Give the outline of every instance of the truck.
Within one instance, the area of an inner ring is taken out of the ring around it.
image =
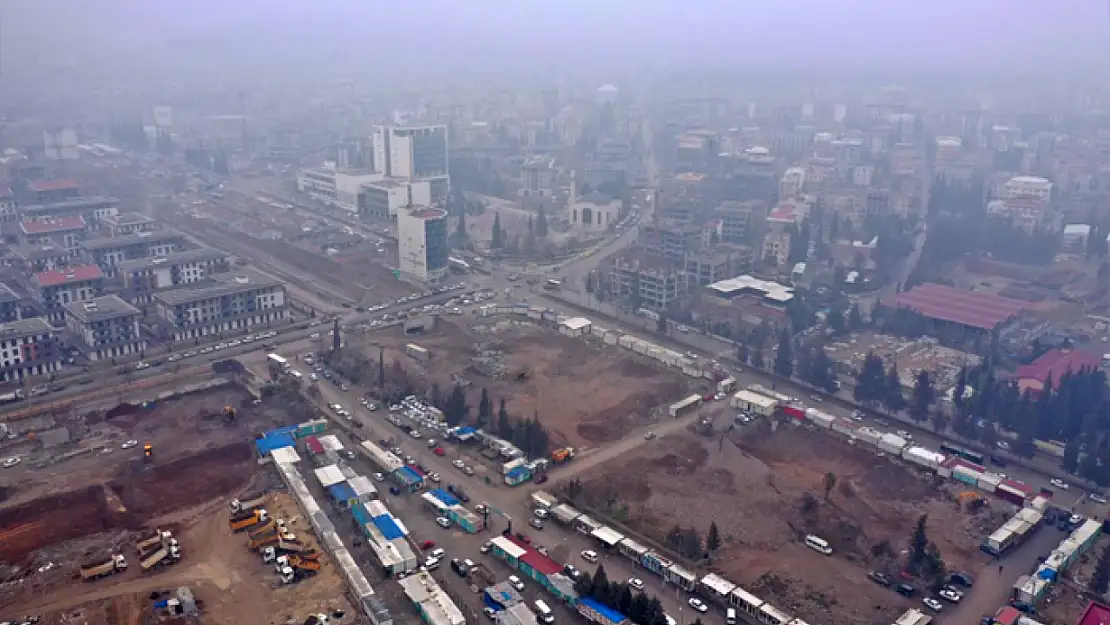
[[[275,570],[279,573],[282,584],[290,584],[309,576],[313,575],[320,570],[322,564],[317,560],[308,560],[300,558],[296,556],[279,556],[275,563]]]
[[[273,562],[280,556],[292,554],[282,551],[280,544],[275,546],[268,546],[262,549],[261,554],[262,562],[267,563]],[[315,549],[304,549],[293,554],[305,561],[315,561],[319,560],[320,555]]]
[[[551,509],[559,503],[556,497],[544,491],[536,491],[529,496],[534,507],[547,510]]]
[[[162,546],[141,561],[140,565],[143,571],[148,571],[154,568],[175,563],[180,560],[181,554],[180,547],[174,545],[172,546]]]
[[[173,540],[171,532],[160,530],[155,530],[153,534],[149,534],[144,537],[140,538],[136,544],[137,551],[141,554],[148,551],[152,547],[160,543]]]
[[[230,502],[231,513],[235,514],[264,507],[266,497],[266,493],[257,493],[259,494],[246,495],[240,498],[235,499]]]
[[[719,381],[716,388],[718,393],[727,393],[731,391],[735,388],[737,384],[737,380],[733,377],[728,377],[723,380]]]
[[[264,508],[259,510],[247,511],[234,515],[229,520],[229,529],[236,532],[245,530],[268,521],[270,517]]]
[[[248,548],[251,550],[257,550],[266,547],[266,548],[279,542],[280,537],[276,531],[272,531],[258,536],[252,536],[248,542]]]
[[[85,580],[92,580],[107,576],[127,569],[127,563],[125,557],[121,554],[114,554],[103,560],[93,561],[80,565],[79,575]]]
[[[550,456],[552,462],[559,464],[569,461],[575,457],[575,449],[571,447],[565,447],[553,451]]]

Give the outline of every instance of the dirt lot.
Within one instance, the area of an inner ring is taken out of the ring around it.
[[[48,494],[69,493],[118,479],[124,469],[142,460],[141,446],[122,451],[119,446],[128,439],[153,444],[157,465],[191,455],[203,450],[252,439],[256,433],[287,423],[302,421],[312,415],[289,415],[285,407],[267,403],[257,406],[252,405],[250,395],[240,387],[230,385],[170,399],[148,409],[126,407],[85,417],[68,424],[75,435],[73,442],[47,449],[36,441],[24,441],[4,455],[20,455],[24,460],[19,466],[0,472],[0,519],[5,510]],[[238,408],[237,421],[230,425],[224,423],[221,412],[228,405]]]
[[[712,520],[718,524],[724,543],[712,566],[735,583],[810,622],[890,622],[913,603],[865,579],[870,568],[895,573],[900,569],[897,556],[873,556],[872,547],[887,539],[895,555],[905,548],[919,515],[929,514],[929,538],[936,543],[949,568],[976,571],[985,559],[976,549],[981,539],[1005,519],[1003,509],[971,515],[960,511],[952,496],[932,483],[932,479],[823,433],[783,425],[775,431],[765,421],[728,435],[702,439],[691,433],[668,436],[585,476],[587,497],[602,509],[612,503],[613,514],[628,515],[630,525],[660,540],[677,524],[701,530],[703,537]],[[829,540],[836,554],[825,558],[804,546],[799,539],[810,532]],[[838,477],[828,501],[824,500],[824,476],[830,472]],[[801,506],[808,493],[815,505]]]
[[[454,373],[469,381],[469,404],[474,415],[483,388],[487,389],[495,410],[501,397],[506,399],[508,411],[514,416],[538,416],[552,435],[552,444],[588,447],[616,440],[636,425],[646,423],[657,407],[674,401],[687,392],[686,377],[641,360],[615,347],[560,335],[548,328],[491,319],[476,319],[476,330],[466,329],[442,318],[431,332],[419,337],[407,337],[397,328],[373,335],[373,340],[387,346],[386,362],[400,362],[416,388],[426,388],[434,379],[445,392],[452,388]],[[421,363],[402,354],[405,343],[415,342],[431,351],[430,361]],[[484,353],[487,366],[475,366],[474,358]],[[376,348],[364,347],[373,361],[377,359]],[[495,330],[486,323],[497,324]]]

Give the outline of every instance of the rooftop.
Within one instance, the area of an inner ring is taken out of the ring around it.
[[[103,274],[100,268],[95,265],[80,265],[59,270],[36,273],[34,277],[35,283],[42,287],[58,286],[64,284],[91,280],[102,278]]]
[[[140,311],[132,305],[115,295],[108,295],[90,300],[70,303],[66,306],[67,314],[72,316],[84,323],[90,323],[134,315],[139,315]]]
[[[152,218],[139,213],[129,212],[106,217],[104,220],[109,223],[117,225],[130,225],[155,222]]]
[[[889,298],[884,298],[882,304],[894,308],[906,308],[914,311],[923,316],[934,319],[986,330],[992,330],[1000,324],[1022,312],[1026,306],[1025,302],[1004,297],[994,294],[970,291],[933,283],[926,283]]]
[[[1110,606],[1098,602],[1092,601],[1087,607],[1083,614],[1077,622],[1077,625],[1103,625],[1110,622]]]
[[[125,272],[132,272],[150,269],[160,266],[173,266],[182,264],[212,260],[224,259],[228,256],[220,251],[210,248],[198,248],[156,257],[135,259],[117,263],[118,270]]]
[[[55,245],[41,245],[23,245],[11,246],[7,249],[11,255],[23,260],[32,260],[44,258],[48,258],[69,257],[68,251]]]
[[[544,555],[527,545],[510,536],[508,540],[517,546],[524,550],[524,554],[519,558],[521,562],[528,564],[531,568],[543,575],[551,575],[562,572],[564,567],[553,560],[549,557]]]
[[[1019,379],[1033,379],[1043,383],[1050,378],[1057,382],[1068,372],[1076,373],[1083,369],[1097,369],[1100,364],[1100,358],[1091,354],[1076,349],[1054,349],[1043,354],[1031,363],[1019,366],[1016,371],[1015,377]]]
[[[0,198],[10,198],[13,196],[12,192],[10,188],[6,186],[0,186]]]
[[[31,182],[28,186],[31,191],[38,192],[43,192],[61,190],[77,189],[80,185],[76,179],[62,179],[39,181]]]
[[[0,303],[16,302],[21,298],[9,287],[1,282],[0,285]]]
[[[25,213],[52,212],[69,209],[79,209],[94,208],[113,205],[119,202],[117,198],[98,196],[89,196],[87,197],[80,197],[53,203],[32,205],[26,206],[20,209]]]
[[[761,280],[748,274],[724,280],[711,284],[705,287],[721,295],[728,296],[740,295],[746,293],[758,294],[762,297],[781,304],[791,301],[794,296],[794,288],[771,281]]]
[[[183,234],[172,231],[164,231],[160,232],[145,232],[126,236],[91,239],[83,242],[82,247],[87,250],[98,250],[113,249],[143,244],[159,243],[175,241],[183,241],[185,238]]]
[[[442,219],[447,216],[447,212],[441,209],[422,207],[409,211],[408,210],[408,215],[413,218],[427,220]]]
[[[35,317],[11,322],[0,325],[0,339],[7,339],[53,333],[54,328],[41,318]]]
[[[174,306],[200,300],[228,296],[259,289],[274,287],[284,285],[283,281],[249,270],[239,270],[233,275],[218,279],[214,278],[194,284],[188,287],[170,290],[156,294],[155,298],[167,305]]]
[[[63,217],[55,219],[39,220],[24,220],[21,224],[21,231],[26,235],[31,235],[46,234],[70,230],[82,229],[87,225],[82,216],[73,216],[71,217]]]

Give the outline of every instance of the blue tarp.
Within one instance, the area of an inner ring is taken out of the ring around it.
[[[289,433],[278,433],[274,434],[269,434],[255,441],[256,448],[260,456],[268,456],[273,450],[285,447],[293,447],[295,444],[295,438]]]
[[[477,430],[475,427],[469,426],[464,426],[466,427],[461,427],[455,430],[455,434],[458,436],[470,434],[475,434]]]
[[[294,435],[297,431],[298,425],[293,425],[289,426],[284,426],[268,431],[263,434],[263,437],[267,437],[285,434]]]
[[[423,478],[420,476],[412,469],[407,466],[397,469],[396,473],[403,482],[408,485],[417,484],[422,482]]]
[[[461,502],[458,498],[444,490],[440,489],[431,491],[432,495],[448,506],[461,505]]]
[[[349,484],[345,482],[343,482],[333,485],[328,488],[329,493],[333,500],[339,502],[345,502],[357,499],[357,497],[354,491]]]
[[[392,540],[403,537],[404,535],[391,516],[387,515],[383,515],[374,518],[373,523],[378,529],[386,540]]]
[[[518,466],[510,470],[506,475],[506,477],[513,478],[519,478],[523,477],[526,478],[530,475],[530,471],[526,467],[522,466]]]
[[[579,602],[591,609],[601,616],[606,619],[606,625],[623,623],[627,621],[628,617],[617,611],[589,597],[579,599]]]

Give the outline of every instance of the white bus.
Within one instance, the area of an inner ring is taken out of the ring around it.
[[[805,537],[804,541],[806,546],[824,555],[832,555],[832,549],[828,542],[817,536],[810,534]]]

